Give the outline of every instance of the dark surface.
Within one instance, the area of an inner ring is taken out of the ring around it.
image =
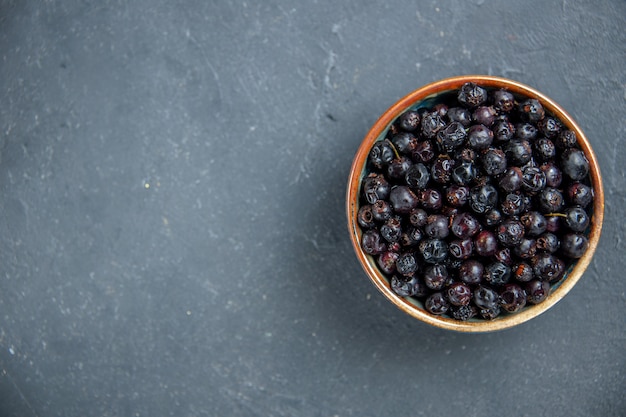
[[[537,1],[359,2],[294,2],[48,1],[0,1],[0,416],[426,416],[441,415],[618,416],[626,414],[626,282],[624,275],[626,105],[626,3],[622,1]],[[585,130],[602,166],[606,197],[606,221],[598,252],[584,277],[568,296],[547,313],[515,329],[484,335],[467,335],[434,329],[401,313],[378,293],[358,265],[349,241],[344,210],[345,185],[352,158],[367,129],[386,108],[409,91],[442,77],[468,73],[485,73],[510,77],[535,87],[561,104]]]

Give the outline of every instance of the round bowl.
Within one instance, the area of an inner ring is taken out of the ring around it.
[[[604,201],[602,181],[597,159],[585,134],[571,116],[560,106],[545,95],[531,87],[509,79],[494,76],[474,75],[467,75],[444,79],[426,85],[410,93],[393,104],[374,124],[364,138],[354,158],[349,177],[346,200],[346,206],[349,232],[353,246],[359,261],[368,277],[383,295],[402,311],[421,321],[440,328],[463,332],[489,332],[509,328],[525,322],[543,313],[564,297],[576,284],[588,266],[598,245],[603,221]],[[525,96],[539,100],[548,114],[560,120],[566,129],[572,130],[576,133],[581,150],[585,153],[590,165],[589,176],[594,192],[593,202],[588,209],[591,216],[588,250],[566,272],[562,279],[551,285],[552,289],[550,295],[541,303],[534,305],[528,305],[515,314],[502,314],[493,320],[477,319],[461,321],[443,316],[434,315],[426,311],[420,301],[411,297],[400,297],[391,288],[388,280],[378,268],[375,259],[363,251],[360,245],[362,232],[357,220],[357,215],[360,205],[360,195],[361,183],[367,171],[367,161],[370,149],[376,141],[382,140],[395,119],[410,108],[432,107],[442,95],[458,89],[467,82],[472,82],[488,89],[505,88],[516,96]]]

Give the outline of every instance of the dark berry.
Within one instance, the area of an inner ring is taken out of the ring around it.
[[[535,256],[537,249],[536,240],[534,239],[523,237],[519,244],[514,247],[513,251],[516,256],[522,259],[529,259]]]
[[[515,164],[520,166],[525,164],[529,162],[532,156],[532,149],[530,144],[527,140],[521,139],[511,139],[506,145],[504,149],[507,159],[511,161]]]
[[[390,217],[380,228],[380,233],[383,238],[387,241],[391,243],[399,241],[400,237],[402,233],[402,228],[401,223],[399,218],[395,217]]]
[[[476,161],[478,156],[475,150],[471,148],[467,147],[462,147],[464,148],[457,149],[454,153],[454,159],[455,159],[460,162],[472,162]]]
[[[515,133],[515,127],[511,122],[507,121],[500,121],[493,124],[492,130],[494,135],[494,139],[498,142],[504,142],[508,141],[512,139]]]
[[[423,234],[420,228],[415,227],[411,227],[401,234],[400,241],[401,245],[405,247],[410,247],[415,246],[423,239]]]
[[[571,147],[575,147],[577,143],[577,137],[575,132],[570,130],[562,130],[555,139],[555,144],[559,149],[563,150]]]
[[[425,225],[427,221],[428,215],[426,211],[420,208],[414,208],[409,214],[409,222],[414,226],[420,227]]]
[[[457,184],[462,185],[466,185],[476,178],[477,174],[477,171],[473,163],[468,161],[463,161],[458,164],[457,163],[452,172],[452,180]]]
[[[423,207],[427,210],[435,211],[441,209],[443,203],[443,199],[440,192],[435,189],[426,189],[421,192],[421,202]]]
[[[484,170],[487,175],[494,176],[499,175],[503,173],[507,170],[507,160],[504,152],[500,149],[494,148],[489,148],[482,156],[482,165]]]
[[[490,308],[480,309],[480,314],[484,319],[488,320],[492,320],[499,316],[501,312],[501,309],[499,305],[495,305],[495,306]]]
[[[509,247],[498,247],[492,256],[492,260],[493,259],[498,262],[511,266],[513,264],[513,260],[511,250]]]
[[[487,265],[484,269],[483,277],[485,281],[493,285],[503,285],[509,281],[511,273],[511,268],[505,264],[501,262],[494,262]]]
[[[473,243],[472,239],[468,238],[466,239],[458,239],[452,240],[449,244],[448,248],[450,253],[454,258],[464,260],[468,259],[472,255],[473,251]]]
[[[464,127],[468,127],[472,121],[472,117],[471,112],[467,109],[460,107],[453,107],[448,109],[447,116],[450,122],[459,122]]]
[[[537,236],[545,232],[547,226],[547,222],[545,217],[540,213],[536,211],[531,211],[521,215],[520,220],[524,227],[527,235],[532,236]]]
[[[493,141],[493,132],[487,127],[481,124],[477,124],[470,127],[467,136],[470,147],[477,150],[487,149]]]
[[[478,313],[476,309],[473,305],[463,305],[461,306],[452,306],[450,309],[450,313],[454,319],[462,321],[467,321],[476,316]]]
[[[496,226],[500,224],[503,219],[503,215],[500,211],[496,209],[494,209],[487,211],[484,215],[484,220],[485,226],[490,227]]]
[[[498,186],[503,190],[510,193],[518,190],[521,188],[523,180],[523,175],[522,170],[518,167],[509,167],[499,181]]]
[[[520,282],[527,282],[533,279],[533,269],[528,263],[524,262],[519,262],[521,263],[514,264],[511,269],[512,277],[516,280]]]
[[[430,139],[434,138],[440,130],[446,126],[445,122],[439,114],[435,112],[429,112],[424,115],[421,121],[421,128],[423,136]]]
[[[585,155],[582,150],[575,148],[568,148],[561,154],[561,166],[564,173],[566,175],[573,180],[579,181],[586,177],[589,171],[589,163]]]
[[[360,207],[357,214],[357,220],[359,224],[362,228],[367,229],[374,227],[376,225],[372,210],[372,205],[367,204]]]
[[[592,202],[593,198],[593,194],[592,189],[588,186],[582,183],[578,182],[574,182],[568,187],[567,192],[567,197],[570,202],[575,205],[585,208]]]
[[[408,187],[404,186],[396,186],[390,190],[389,200],[395,212],[400,213],[409,213],[412,209],[416,207],[419,201],[417,196]]]
[[[482,263],[474,259],[470,259],[462,262],[458,270],[458,278],[467,284],[476,284],[481,283],[484,271],[484,267]]]
[[[492,232],[487,230],[484,230],[477,234],[474,240],[474,248],[477,254],[480,256],[488,257],[494,254],[497,248],[497,240],[495,236]]]
[[[560,211],[564,204],[563,196],[559,190],[551,187],[548,187],[541,191],[537,197],[538,205],[540,210],[544,213],[554,213]]]
[[[525,200],[525,196],[521,194],[516,192],[517,193],[510,193],[505,196],[500,206],[502,213],[507,216],[516,216],[520,214],[526,207]]]
[[[371,173],[364,179],[362,187],[364,196],[368,203],[372,204],[379,200],[384,200],[388,198],[390,191],[390,185],[382,174]]]
[[[575,207],[571,207],[565,210],[565,222],[569,229],[575,232],[582,232],[586,230],[590,223],[590,219],[588,215],[585,210],[580,207],[576,206]]]
[[[513,109],[515,102],[514,97],[512,93],[503,89],[499,89],[501,90],[496,90],[492,93],[492,97],[493,105],[495,109],[501,112],[508,113]]]
[[[430,179],[430,175],[428,170],[423,163],[416,163],[411,166],[407,169],[405,176],[405,180],[409,187],[416,189],[424,189],[427,185]]]
[[[480,223],[474,216],[467,212],[463,212],[455,216],[451,224],[451,230],[453,234],[457,237],[461,239],[465,239],[469,238],[473,236],[480,231]]]
[[[562,227],[561,224],[561,217],[556,215],[549,215],[551,216],[546,216],[546,231],[552,233],[556,233],[560,231]]]
[[[485,89],[479,86],[474,83],[469,82],[464,84],[459,91],[457,97],[458,101],[463,105],[470,108],[477,107],[486,102],[488,97]]]
[[[539,167],[544,174],[546,179],[546,187],[558,188],[561,184],[562,180],[562,173],[555,163],[551,162],[546,162]]]
[[[489,184],[486,185],[474,187],[470,190],[470,201],[469,203],[472,210],[477,213],[481,214],[485,213],[493,208],[497,205],[498,199],[498,193],[495,187]]]
[[[565,271],[565,264],[561,259],[549,253],[542,252],[538,254],[531,260],[534,276],[541,280],[552,281],[556,281],[562,277]]]
[[[413,253],[408,252],[400,255],[396,261],[396,268],[397,272],[405,276],[413,276],[418,269],[417,261]]]
[[[425,262],[430,263],[437,263],[441,262],[446,259],[448,252],[448,246],[445,241],[437,239],[429,239],[425,240],[422,240],[419,245],[419,251],[421,255]]]
[[[467,202],[469,198],[469,188],[466,186],[453,184],[446,189],[446,202],[452,206],[456,207],[460,207],[464,206]]]
[[[406,132],[401,132],[393,136],[391,140],[397,151],[403,154],[411,155],[415,149],[418,142],[414,135],[410,133]]]
[[[497,114],[496,110],[490,106],[478,106],[474,111],[472,115],[473,119],[476,123],[481,124],[488,127],[492,125]]]
[[[460,282],[456,282],[450,286],[446,290],[446,294],[448,299],[451,304],[457,306],[468,305],[470,302],[472,293],[470,288],[465,284]]]
[[[567,257],[577,259],[583,256],[587,249],[589,245],[588,238],[582,234],[576,233],[569,233],[562,236],[560,248],[562,253]]]
[[[547,161],[553,159],[556,154],[556,148],[554,144],[550,139],[546,138],[538,138],[534,143],[534,155],[539,159],[543,161]]]
[[[372,206],[372,214],[375,220],[381,222],[388,220],[391,216],[393,211],[391,205],[387,201],[383,200],[377,200]]]
[[[398,124],[400,128],[408,132],[414,132],[419,128],[420,124],[420,117],[418,111],[409,110],[404,113],[398,118]]]
[[[421,141],[416,143],[415,147],[412,151],[411,156],[414,162],[419,162],[426,163],[430,161],[435,157],[436,153],[435,147],[431,141],[427,140],[425,141]]]
[[[465,140],[467,135],[464,126],[459,122],[452,122],[444,128],[438,131],[437,136],[437,142],[441,150],[445,152],[450,152],[462,145]]]
[[[441,290],[445,285],[449,277],[447,269],[444,265],[438,264],[427,266],[424,272],[423,277],[425,285],[432,290]]]
[[[540,191],[545,188],[546,184],[546,180],[545,175],[538,167],[528,166],[522,170],[522,188],[528,192],[535,193]]]
[[[400,255],[396,252],[391,251],[387,251],[380,254],[377,259],[377,263],[382,272],[389,275],[395,272],[396,261]]]
[[[445,314],[449,310],[450,305],[441,292],[436,292],[432,294],[425,300],[424,305],[425,309],[432,314],[439,315]]]
[[[400,275],[394,275],[390,280],[390,287],[395,293],[401,297],[408,297],[414,295],[415,289],[414,281],[417,281],[417,278],[413,277],[408,277]]]
[[[515,134],[516,138],[526,141],[534,140],[537,136],[537,130],[535,126],[531,124],[527,123],[520,123],[515,126]]]
[[[536,99],[526,99],[520,103],[518,108],[520,116],[523,120],[527,122],[536,123],[545,117],[545,112],[540,102]]]
[[[437,103],[433,108],[433,112],[437,113],[440,117],[445,118],[446,114],[447,115],[449,107],[444,103]]]
[[[519,285],[511,283],[504,286],[503,290],[500,293],[500,304],[502,308],[506,311],[510,313],[514,313],[520,311],[526,304],[527,294]]]
[[[397,180],[404,179],[407,172],[411,167],[413,165],[411,160],[405,156],[401,156],[399,159],[397,158],[393,160],[388,164],[387,169],[387,175],[390,179]]]
[[[538,130],[547,138],[552,138],[558,135],[561,129],[560,123],[555,119],[551,117],[544,117],[543,119],[537,122]]]
[[[387,246],[384,240],[380,234],[376,229],[370,229],[363,233],[361,240],[361,246],[364,252],[370,255],[377,255],[382,253],[387,250]]]
[[[446,184],[450,182],[451,173],[454,166],[454,161],[450,157],[446,155],[447,156],[441,156],[435,159],[431,167],[431,175],[433,180],[438,183],[442,184]]]
[[[447,216],[436,214],[432,215],[428,216],[427,222],[424,227],[424,231],[429,238],[441,239],[445,238],[449,235],[448,220]]]
[[[375,143],[370,151],[369,156],[369,160],[372,165],[377,169],[381,169],[394,159],[395,155],[391,143],[387,140],[383,140]]]
[[[477,307],[481,309],[489,309],[498,306],[499,302],[499,295],[494,290],[489,287],[483,285],[479,285],[474,291],[473,296],[474,296],[473,300]]]
[[[545,251],[549,253],[555,253],[559,249],[560,245],[560,241],[556,235],[550,232],[546,232],[537,237],[537,249],[541,251]]]
[[[508,218],[501,223],[498,227],[496,233],[497,238],[500,243],[506,247],[511,247],[516,245],[520,243],[523,237],[525,232],[524,227],[520,221],[513,218]]]
[[[550,285],[547,281],[537,280],[532,280],[525,285],[525,288],[527,296],[527,301],[532,304],[538,304],[542,302],[547,298],[550,293]]]

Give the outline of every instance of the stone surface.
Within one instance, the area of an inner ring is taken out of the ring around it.
[[[621,1],[506,1],[390,2],[184,1],[2,1],[0,12],[0,416],[349,416],[438,415],[621,416],[626,412],[625,260],[626,66],[625,3]],[[442,77],[469,73],[485,73],[510,77],[533,86],[559,102],[583,127],[596,151],[605,179],[606,221],[597,255],[577,287],[549,312],[517,328],[492,334],[464,335],[431,328],[399,312],[368,282],[350,247],[344,210],[345,187],[352,158],[367,129],[388,106],[411,90]]]

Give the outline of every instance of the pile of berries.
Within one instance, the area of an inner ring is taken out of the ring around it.
[[[487,89],[473,83],[467,83],[432,107],[408,109],[392,123],[384,138],[373,145],[368,156],[366,175],[361,184],[358,222],[362,230],[361,246],[363,251],[375,258],[380,271],[388,278],[390,287],[398,296],[418,298],[430,314],[449,316],[458,320],[468,320],[474,317],[491,320],[500,315],[518,312],[527,305],[541,303],[574,262],[587,251],[593,192],[589,177],[589,162],[577,142],[576,134],[547,112],[536,98],[518,97],[504,89]]]

